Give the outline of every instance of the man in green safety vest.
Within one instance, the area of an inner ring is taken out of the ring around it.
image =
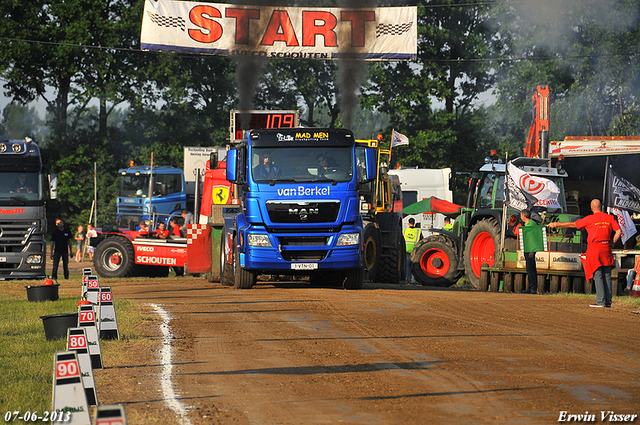
[[[415,218],[409,218],[408,223],[408,227],[404,230],[403,235],[405,240],[406,246],[406,282],[413,282],[415,281],[412,275],[411,270],[411,253],[415,245],[422,237],[422,233],[420,228],[415,227]]]

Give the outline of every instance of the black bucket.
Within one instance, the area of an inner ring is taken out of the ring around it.
[[[78,312],[73,313],[64,313],[44,316],[40,316],[43,322],[46,339],[51,340],[66,338],[68,328],[78,327]]]
[[[32,302],[53,301],[58,300],[59,296],[59,284],[53,284],[51,285],[41,285],[25,286],[27,291],[27,295],[28,301]]]

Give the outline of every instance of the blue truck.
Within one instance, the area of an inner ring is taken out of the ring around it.
[[[141,165],[119,170],[120,178],[120,188],[117,200],[117,226],[123,228],[136,229],[141,220],[151,220],[155,214],[164,219],[172,215],[180,216],[180,211],[187,208],[188,195],[186,188],[184,173],[182,169],[165,166]]]
[[[259,274],[309,275],[312,284],[360,289],[364,278],[362,233],[363,229],[359,191],[362,185],[376,178],[377,168],[374,149],[365,149],[364,164],[356,159],[355,137],[351,131],[343,129],[288,128],[275,130],[252,130],[241,144],[228,151],[226,166],[227,179],[236,185],[237,204],[226,206],[223,213],[224,223],[220,239],[220,283],[242,289],[248,289],[254,285]]]

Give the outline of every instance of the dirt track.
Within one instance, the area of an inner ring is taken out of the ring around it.
[[[448,290],[421,287],[365,284],[363,291],[312,288],[300,282],[278,283],[262,282],[251,290],[237,291],[197,277],[100,281],[102,285],[111,286],[115,296],[161,306],[172,316],[173,381],[178,400],[188,408],[187,419],[194,424],[298,424],[321,423],[383,424],[464,423],[557,423],[561,414],[595,414],[595,423],[601,423],[601,411],[613,411],[617,414],[640,414],[640,315],[634,313],[637,307],[614,302],[613,309],[589,309],[592,299]],[[181,419],[168,409],[158,381],[162,365],[158,352],[131,353],[123,367],[107,368],[99,374],[110,384],[97,390],[101,403],[126,403],[130,423],[181,423]],[[151,338],[159,337],[158,320],[146,328]]]

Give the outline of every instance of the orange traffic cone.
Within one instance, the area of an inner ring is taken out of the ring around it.
[[[640,273],[638,273],[634,281],[630,294],[631,297],[640,297]]]

